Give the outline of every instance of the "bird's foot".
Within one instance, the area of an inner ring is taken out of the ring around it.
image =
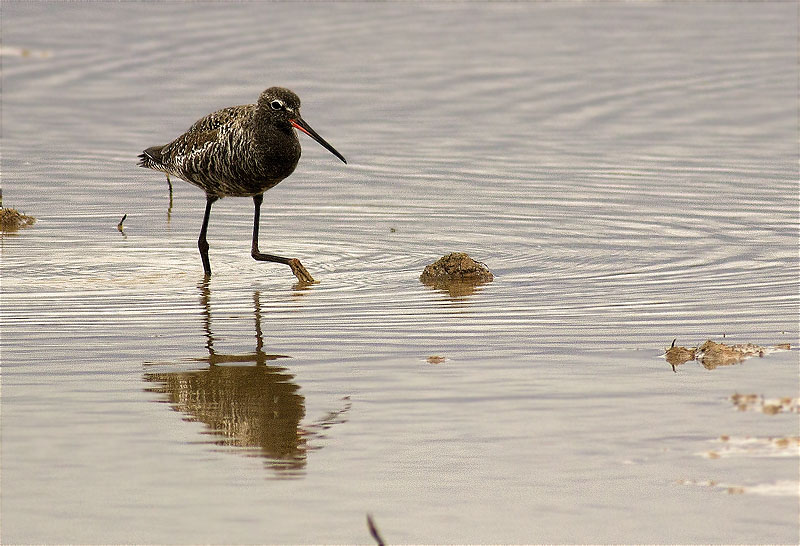
[[[288,265],[291,267],[292,271],[297,278],[301,284],[312,284],[316,282],[310,274],[301,263],[298,259],[290,259]]]

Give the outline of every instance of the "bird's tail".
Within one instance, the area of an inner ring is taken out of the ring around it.
[[[153,146],[143,151],[143,153],[138,156],[139,160],[139,166],[156,170],[164,170],[164,166],[162,162],[162,156],[161,152],[164,146]]]

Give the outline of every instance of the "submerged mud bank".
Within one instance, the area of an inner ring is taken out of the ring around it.
[[[689,347],[675,346],[675,340],[673,340],[672,346],[666,350],[664,357],[676,372],[676,367],[690,361],[697,360],[707,369],[714,369],[720,366],[734,365],[754,356],[762,357],[767,354],[782,350],[790,350],[790,344],[783,344],[767,347],[749,343],[745,344],[728,345],[708,340],[698,347]]]
[[[20,229],[32,226],[36,222],[36,218],[21,213],[15,209],[11,208],[0,208],[0,232],[15,232]]]

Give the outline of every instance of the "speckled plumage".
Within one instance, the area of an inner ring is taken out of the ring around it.
[[[209,194],[219,196],[252,196],[268,190],[293,172],[301,155],[300,143],[287,115],[291,112],[276,112],[268,106],[272,100],[279,99],[293,112],[299,112],[300,100],[292,91],[281,88],[270,88],[261,95],[258,103],[224,108],[199,119],[183,134],[168,144],[149,148],[140,155],[140,165],[176,176],[199,187]]]
[[[178,177],[204,190],[206,194],[206,208],[198,243],[205,273],[208,277],[211,273],[206,236],[212,204],[219,198],[229,196],[252,197],[255,205],[251,254],[255,260],[288,264],[301,283],[315,282],[298,260],[262,253],[258,250],[258,237],[260,210],[264,192],[277,184],[293,172],[301,156],[301,148],[295,129],[301,130],[346,163],[345,158],[313,130],[300,116],[300,99],[291,90],[273,86],[261,94],[257,103],[221,109],[198,120],[185,133],[166,145],[147,148],[139,157],[140,166],[163,172]]]

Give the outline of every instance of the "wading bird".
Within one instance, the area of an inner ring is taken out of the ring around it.
[[[258,248],[258,238],[260,211],[264,193],[293,173],[301,155],[301,148],[295,129],[304,132],[345,163],[345,158],[309,126],[300,115],[300,99],[296,94],[286,88],[272,87],[261,93],[256,104],[228,107],[205,116],[193,124],[189,130],[168,144],[147,148],[139,157],[139,165],[180,178],[204,190],[206,194],[205,214],[198,240],[198,246],[206,276],[211,275],[206,236],[212,204],[220,198],[228,196],[252,197],[255,206],[251,254],[255,260],[281,263],[289,266],[301,283],[313,283],[314,279],[297,259],[261,253]]]

